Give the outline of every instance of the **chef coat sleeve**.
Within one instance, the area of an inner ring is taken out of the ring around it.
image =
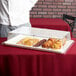
[[[32,10],[32,6],[33,8],[34,6],[37,2],[39,0],[29,0],[29,7],[28,7],[30,12],[31,8]]]

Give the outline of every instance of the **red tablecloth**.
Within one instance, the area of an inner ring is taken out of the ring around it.
[[[43,52],[35,50],[24,49],[22,48],[13,47],[2,45],[0,44],[0,76],[76,76],[76,42],[71,46],[73,47],[70,47],[66,53],[67,54],[59,54],[55,53]],[[0,43],[2,42],[7,39],[3,38],[0,38]],[[76,41],[76,38],[72,39]]]
[[[68,24],[64,21],[62,19],[54,18],[56,19],[52,18],[31,18],[30,21],[33,27],[44,28],[52,29],[59,30],[67,31],[71,31],[69,25],[70,24]]]

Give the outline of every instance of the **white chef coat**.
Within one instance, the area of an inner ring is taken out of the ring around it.
[[[31,9],[35,4],[37,1],[38,0],[0,0],[0,24],[8,25],[17,26],[22,24],[29,23],[29,16],[30,18],[29,14]]]

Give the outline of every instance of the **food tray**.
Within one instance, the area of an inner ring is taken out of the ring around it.
[[[39,47],[28,46],[19,44],[17,44],[17,42],[26,37],[32,37],[37,38],[41,40],[41,39],[45,39],[47,38],[38,37],[25,35],[19,35],[17,36],[12,38],[4,42],[3,43],[3,44],[11,46],[25,48],[32,49],[42,51],[52,52],[61,53],[66,53],[67,49],[71,46],[74,41],[72,40],[68,40],[64,46],[60,49],[57,50],[53,49],[42,48],[41,46]]]

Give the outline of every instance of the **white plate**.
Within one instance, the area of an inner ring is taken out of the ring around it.
[[[32,36],[27,36],[23,35],[19,35],[15,37],[8,40],[4,42],[3,43],[3,44],[16,47],[26,48],[38,50],[43,51],[52,52],[61,53],[65,53],[69,47],[73,44],[74,40],[68,40],[64,46],[65,47],[61,47],[63,48],[57,50],[44,48],[40,47],[35,47],[29,46],[18,44],[17,43],[17,42],[26,37],[34,37]],[[35,37],[33,38],[39,38],[41,41],[41,39],[45,39],[47,38]]]

